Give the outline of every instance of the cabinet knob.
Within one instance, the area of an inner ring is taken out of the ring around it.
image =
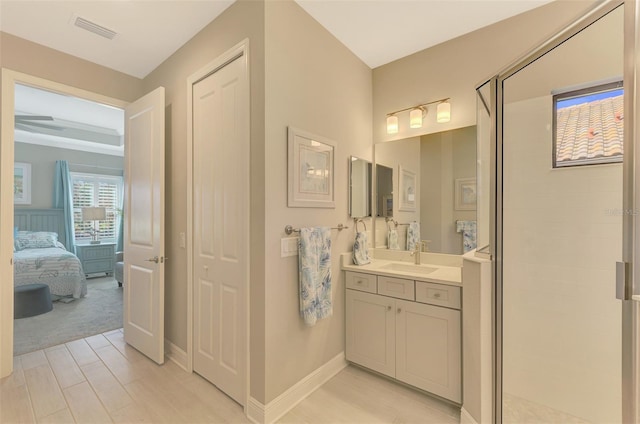
[[[392,307],[393,306],[388,305],[390,306],[387,306],[387,310],[390,311],[391,311]]]
[[[363,283],[362,280],[357,280],[356,283],[361,285]]]
[[[432,296],[435,298],[439,298],[441,297],[441,293],[436,293]]]
[[[397,308],[397,313],[401,313],[402,311],[402,309],[401,308]]]

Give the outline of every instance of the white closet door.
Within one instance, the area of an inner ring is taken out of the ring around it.
[[[241,56],[193,85],[193,105],[194,259],[194,349],[193,364],[195,370],[241,404],[245,403],[245,291],[248,285],[249,174],[249,105],[246,95],[248,87],[245,69],[246,63],[245,56]]]

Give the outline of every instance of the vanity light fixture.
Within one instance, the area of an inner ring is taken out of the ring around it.
[[[422,128],[424,119],[427,113],[427,106],[429,105],[438,103],[436,121],[439,123],[445,123],[450,121],[450,114],[451,106],[449,102],[450,98],[445,98],[402,109],[388,114],[386,119],[387,125],[387,134],[396,134],[399,130],[399,122],[397,114],[403,112],[410,111],[409,118],[409,124],[410,128]]]

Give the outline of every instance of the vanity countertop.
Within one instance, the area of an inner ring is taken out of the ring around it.
[[[428,263],[419,265],[415,265],[413,262],[401,261],[395,261],[383,259],[372,259],[370,264],[364,265],[357,265],[353,264],[351,253],[342,255],[341,270],[388,276],[392,277],[412,279],[413,280],[437,283],[456,286],[462,286],[461,279],[461,272],[461,267],[437,265]],[[429,273],[422,273],[426,271]]]

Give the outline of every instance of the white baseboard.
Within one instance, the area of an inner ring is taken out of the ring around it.
[[[186,371],[188,371],[187,364],[187,353],[183,350],[165,338],[165,356],[172,361],[182,368]]]
[[[460,423],[463,424],[478,424],[477,422],[471,415],[463,406],[461,410],[461,414]]]
[[[344,352],[341,353],[305,377],[293,386],[272,401],[265,405],[254,399],[250,398],[246,411],[247,417],[253,422],[260,424],[271,424],[281,417],[330,379],[347,366]]]

